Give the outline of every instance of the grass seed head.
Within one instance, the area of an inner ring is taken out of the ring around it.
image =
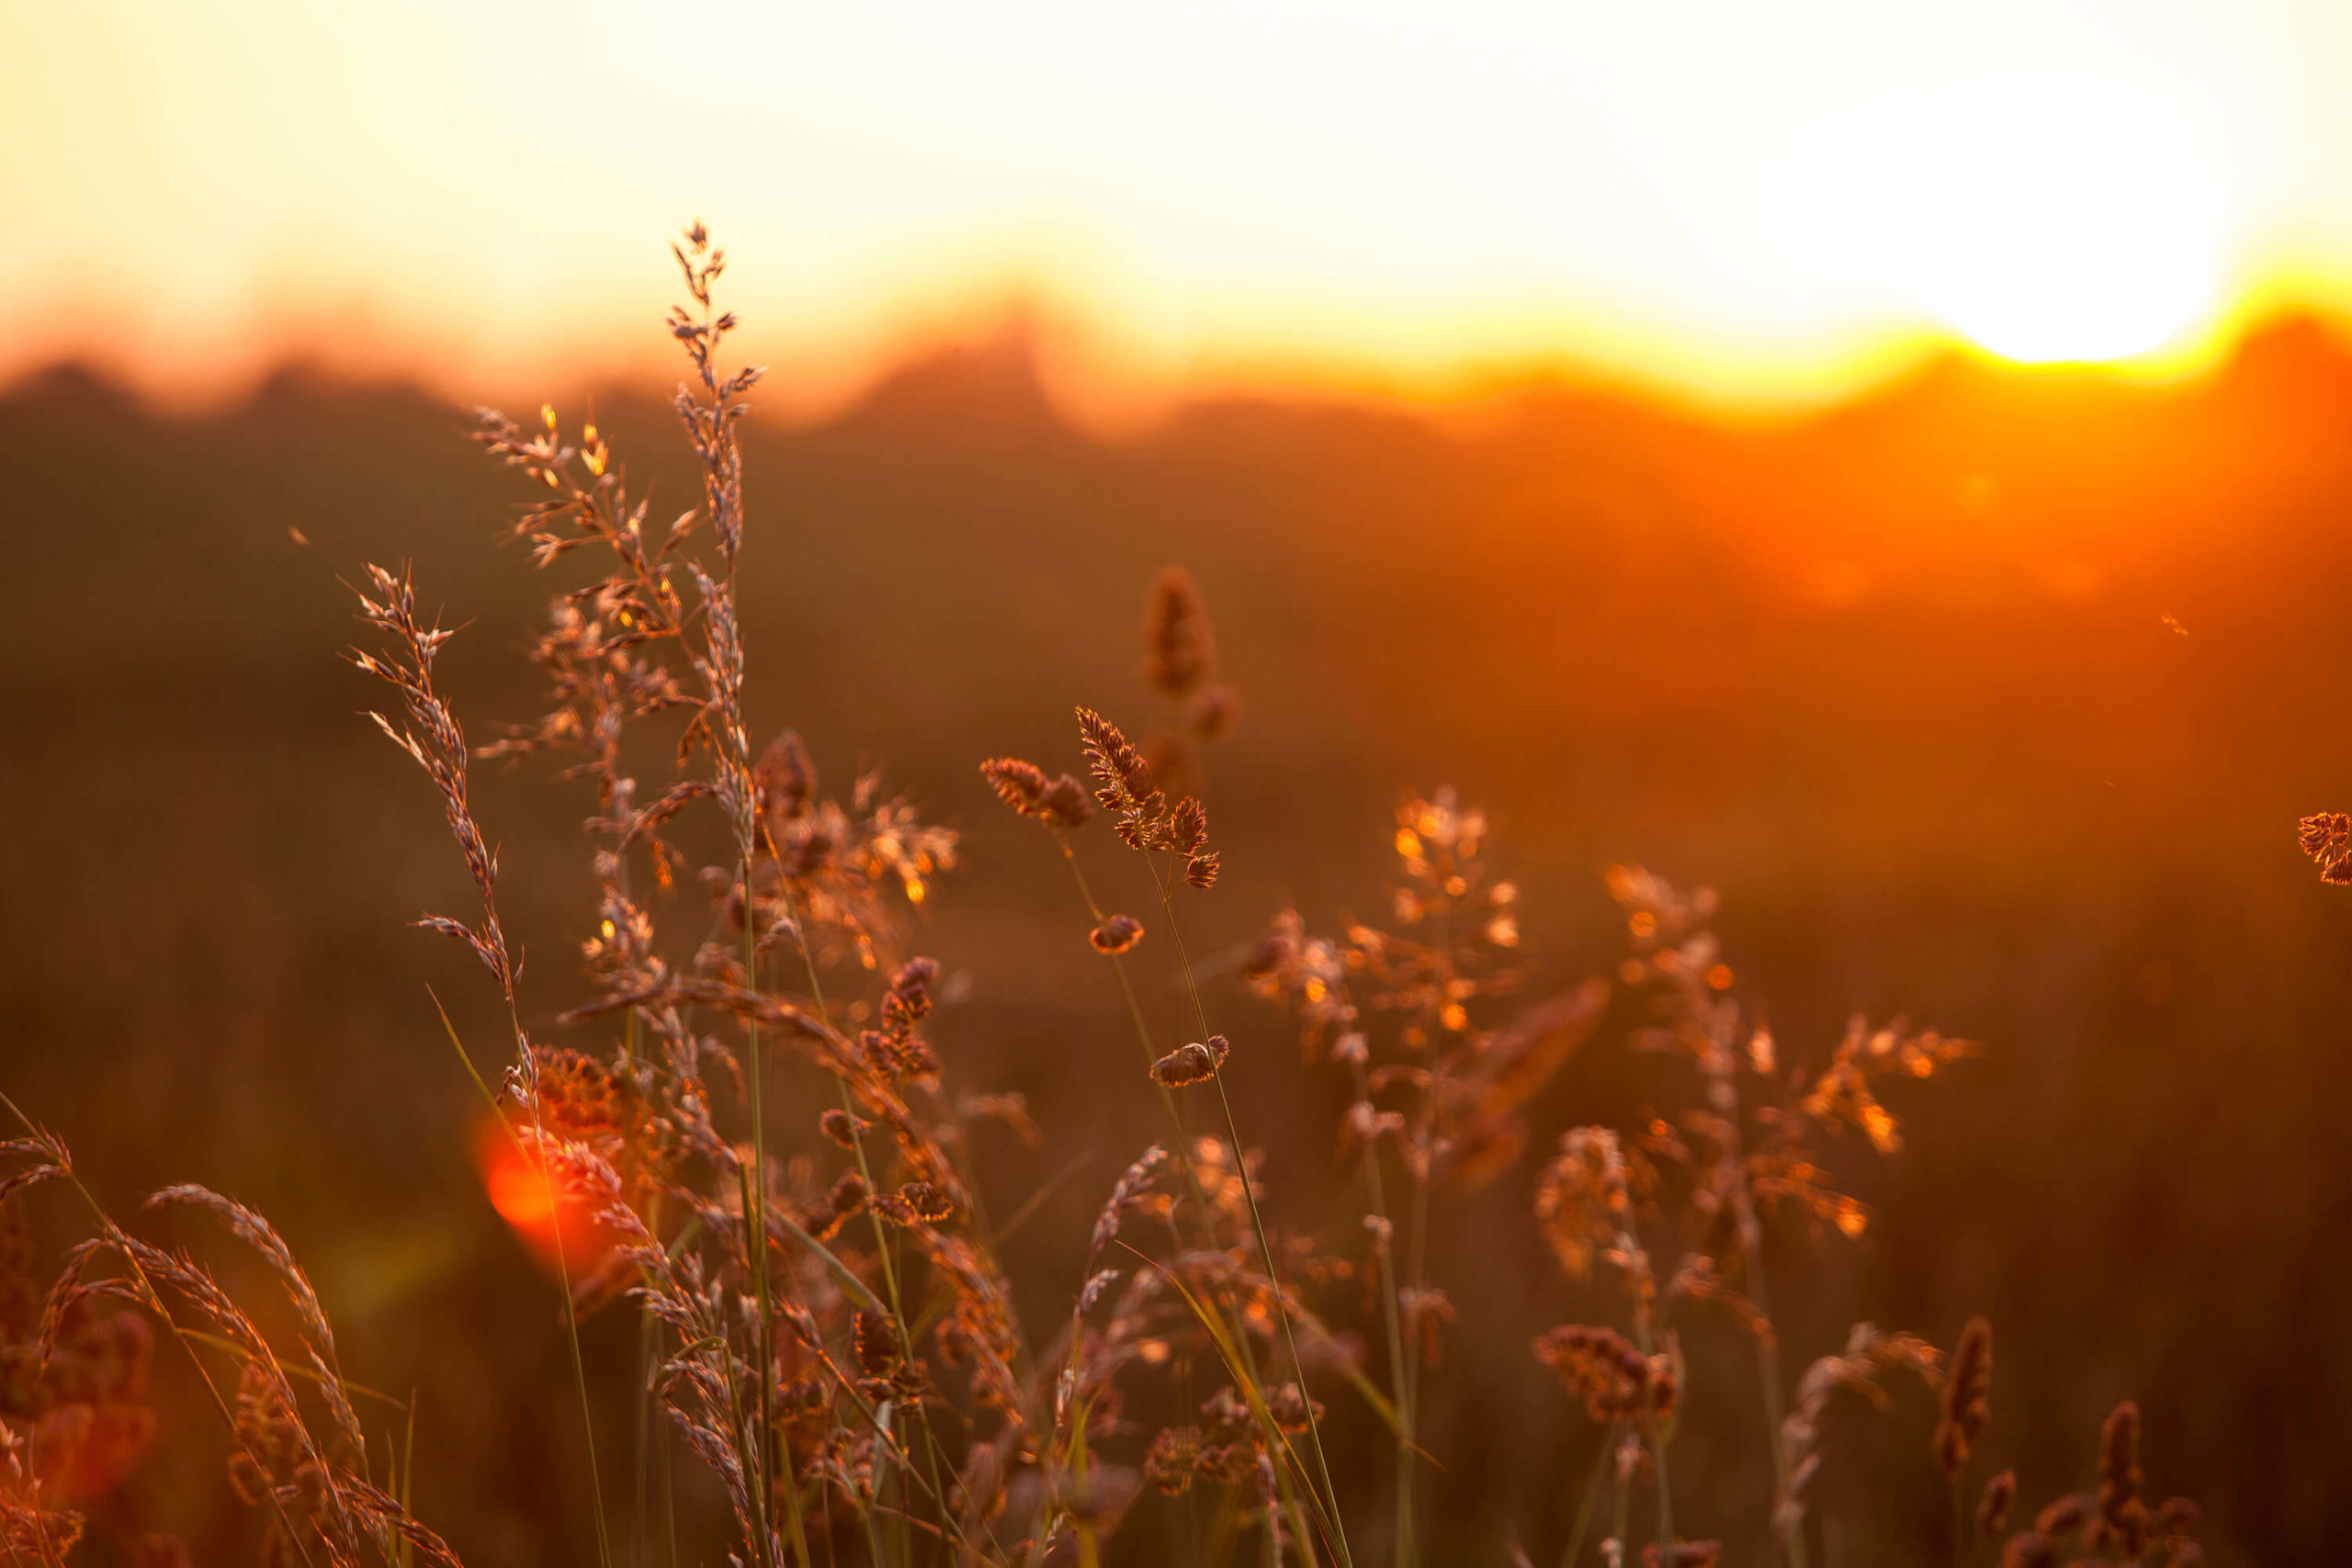
[[[1161,1057],[1154,1063],[1150,1076],[1164,1087],[1183,1087],[1205,1081],[1214,1077],[1229,1054],[1229,1043],[1222,1034],[1211,1036],[1206,1043],[1190,1043]]]
[[[1096,784],[1095,799],[1115,817],[1115,829],[1124,842],[1139,851],[1167,848],[1170,806],[1148,761],[1114,723],[1091,709],[1081,706],[1077,709],[1083,749]]]
[[[2094,1500],[2086,1494],[2078,1492],[2065,1495],[2042,1508],[2036,1517],[2033,1529],[2036,1532],[2052,1538],[2063,1538],[2080,1530],[2090,1518]]]
[[[1976,1510],[1976,1521],[1979,1531],[1987,1537],[1997,1535],[2005,1527],[2017,1495],[2017,1479],[2014,1470],[2006,1470],[1995,1475],[1984,1487]]]
[[[1966,1468],[1972,1450],[1989,1419],[1989,1387],[1992,1367],[1992,1335],[1988,1321],[1979,1315],[1969,1320],[1960,1337],[1940,1396],[1940,1414],[1933,1442],[1938,1467],[1948,1482],[1956,1483]]]
[[[1111,956],[1125,953],[1137,945],[1143,938],[1144,929],[1139,921],[1129,916],[1121,914],[1107,917],[1089,933],[1089,942],[1097,953]]]
[[[1182,567],[1165,568],[1152,582],[1147,601],[1143,627],[1146,678],[1167,696],[1180,698],[1191,694],[1215,665],[1215,642],[1205,606],[1193,579]]]
[[[887,1316],[861,1309],[854,1315],[853,1339],[854,1352],[859,1367],[869,1378],[887,1378],[898,1364],[900,1355],[900,1345],[896,1330]]]
[[[2310,815],[2300,819],[2298,841],[2301,851],[2318,865],[2324,882],[2338,886],[2352,884],[2352,816],[2340,811]]]
[[[1166,1427],[1154,1436],[1144,1462],[1144,1477],[1149,1484],[1165,1495],[1179,1495],[1190,1489],[1202,1450],[1202,1433],[1196,1426]]]
[[[2060,1543],[2048,1535],[2035,1530],[2014,1533],[2004,1545],[1998,1562],[1998,1568],[2054,1568],[2059,1557]]]
[[[1632,1343],[1612,1329],[1570,1324],[1549,1330],[1533,1343],[1535,1358],[1555,1373],[1568,1392],[1582,1398],[1593,1421],[1603,1423],[1636,1418],[1649,1408],[1651,1402],[1651,1364]]]
[[[2128,1561],[2136,1559],[2147,1545],[2148,1512],[2142,1496],[2143,1478],[2140,1463],[2141,1416],[2135,1402],[2127,1400],[2119,1404],[2101,1426],[2098,1468],[2099,1482],[2091,1534],[2093,1546],[2112,1549]]]
[[[1185,716],[1194,737],[1204,742],[1214,742],[1224,739],[1230,733],[1238,713],[1238,697],[1230,685],[1221,683],[1204,687],[1194,693],[1186,704]]]

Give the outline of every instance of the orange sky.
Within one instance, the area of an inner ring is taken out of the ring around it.
[[[293,351],[360,373],[417,375],[453,393],[507,396],[668,363],[657,320],[674,281],[662,243],[688,217],[708,218],[736,257],[732,295],[786,400],[812,408],[844,395],[914,342],[1024,310],[1045,322],[1057,373],[1080,396],[1116,402],[1209,385],[1299,380],[1439,394],[1563,363],[1735,402],[1834,394],[1952,337],[2023,360],[2119,359],[2160,373],[2196,364],[2247,316],[2287,303],[2352,306],[2352,6],[2338,0],[1207,0],[1180,8],[1086,4],[790,6],[746,1],[0,0],[0,378],[69,354],[91,357],[170,399],[230,393]]]

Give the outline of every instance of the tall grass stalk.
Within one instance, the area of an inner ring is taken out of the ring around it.
[[[1153,1084],[1175,1137],[1175,1158],[1183,1172],[1206,1245],[1216,1246],[1215,1222],[1211,1206],[1199,1179],[1193,1139],[1174,1093],[1154,1077]],[[1159,1055],[1122,953],[1112,953],[1110,958],[1148,1072]],[[1263,1387],[1239,1303],[1228,1292],[1219,1292],[1219,1305],[1227,1313],[1232,1338],[1242,1362],[1244,1374],[1255,1386]],[[1057,840],[1096,929],[1102,927],[1107,914],[1096,898],[1066,835],[1057,833]],[[1276,1483],[1284,1503],[1294,1513],[1293,1530],[1306,1540],[1306,1521],[1288,1496],[1290,1479],[1287,1467],[1276,1466]],[[1275,1535],[1270,1525],[1265,1544],[1270,1568],[1277,1556]],[[1237,1168],[1243,1163],[1238,1143],[1232,1145]]]
[[[1383,1319],[1390,1364],[1392,1397],[1396,1416],[1395,1562],[1397,1568],[1409,1568],[1419,1559],[1414,1533],[1414,1497],[1417,1459],[1413,1437],[1417,1426],[1401,1320],[1398,1274],[1395,1263],[1396,1238],[1385,1199],[1377,1136],[1364,1139],[1362,1165],[1371,1213],[1383,1228],[1376,1252]],[[1351,1064],[1359,1101],[1370,1102],[1372,1091],[1366,1067],[1361,1061]]]
[[[1280,1273],[1260,1208],[1221,1068],[1212,1074],[1252,1229],[1270,1283],[1291,1362],[1300,1383],[1303,1405],[1321,1489],[1330,1517],[1335,1539],[1331,1543],[1342,1568],[1352,1568],[1352,1560],[1312,1399],[1306,1397],[1305,1364],[1297,1350],[1292,1313],[1283,1299]],[[1204,1040],[1212,1035],[1198,983],[1174,911],[1170,883],[1156,862],[1147,855],[1170,937],[1176,946],[1185,985]]]

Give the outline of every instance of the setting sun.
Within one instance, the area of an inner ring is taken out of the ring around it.
[[[1894,204],[1910,254],[1899,262],[1926,307],[1951,329],[1997,355],[2020,362],[2110,361],[2143,355],[2177,344],[2206,325],[2221,302],[2222,256],[2212,169],[2198,141],[2154,101],[2104,84],[2052,79],[1981,94],[1919,127],[1909,148],[1917,181]]]

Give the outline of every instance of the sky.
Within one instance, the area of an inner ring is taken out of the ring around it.
[[[2352,6],[2338,0],[1295,0],[792,6],[743,0],[0,0],[0,380],[68,355],[90,359],[167,400],[230,397],[291,355],[357,375],[410,377],[462,396],[671,370],[660,314],[677,290],[666,243],[687,220],[707,219],[732,257],[727,292],[787,402],[836,402],[921,344],[1029,325],[1063,383],[1107,406],[1231,386],[1349,387],[1438,399],[1558,368],[1734,403],[1821,399],[1892,373],[1943,343],[2019,362],[2104,362],[2130,374],[2177,375],[2209,361],[2245,322],[2282,308],[2352,309]]]

